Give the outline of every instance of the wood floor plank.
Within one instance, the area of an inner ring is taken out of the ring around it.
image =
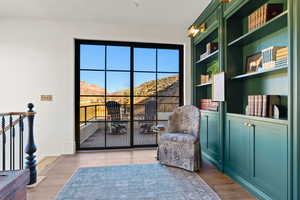
[[[157,163],[155,150],[128,150],[116,151],[108,152],[110,151],[94,152],[83,152],[72,155],[62,156],[55,160],[55,163],[50,167],[39,173],[46,177],[39,185],[33,188],[28,188],[27,197],[28,195],[28,200],[49,200],[54,198],[59,191],[77,169],[83,167],[95,167],[121,165],[142,164],[148,164]],[[205,161],[201,169],[198,173],[201,178],[216,191],[223,200],[252,200],[256,199],[248,192],[228,177],[220,172],[214,167]]]

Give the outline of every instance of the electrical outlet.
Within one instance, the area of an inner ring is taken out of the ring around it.
[[[40,100],[43,101],[53,101],[53,96],[51,95],[41,95]]]

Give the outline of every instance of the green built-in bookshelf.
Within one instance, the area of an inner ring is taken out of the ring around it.
[[[293,176],[299,172],[293,169],[300,163],[300,151],[295,151],[299,146],[298,121],[298,115],[300,107],[298,103],[298,89],[300,73],[297,66],[299,59],[298,50],[300,33],[299,26],[299,16],[298,11],[300,2],[296,0],[233,0],[229,1],[213,0],[193,24],[193,28],[200,27],[198,33],[191,38],[192,50],[193,104],[201,110],[201,120],[200,141],[203,157],[208,160],[260,199],[282,199],[291,200],[298,199],[298,192],[293,189],[298,187],[300,178]],[[207,82],[202,80],[201,75],[212,75],[218,72],[224,72],[226,77],[225,86],[225,102],[218,102],[218,111],[210,110],[200,105],[200,100],[213,99],[213,90],[214,85],[211,80]],[[275,104],[257,101],[262,107],[267,105],[269,114],[265,115],[255,103],[257,113],[252,113],[252,105],[251,98],[263,99],[267,96],[268,100],[278,98]],[[218,49],[203,57],[209,43],[218,43]]]

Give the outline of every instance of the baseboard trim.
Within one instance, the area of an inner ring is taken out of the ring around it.
[[[202,152],[202,158],[207,161],[213,165],[221,171],[222,171],[222,167],[220,163],[212,157],[206,153],[204,152]]]
[[[245,188],[245,189],[258,198],[262,200],[273,200],[269,196],[262,191],[260,190],[254,185],[249,182],[245,179],[240,176],[231,170],[227,167],[225,165],[224,170],[225,174],[226,174],[235,181]]]

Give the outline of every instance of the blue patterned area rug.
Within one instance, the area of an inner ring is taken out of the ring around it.
[[[180,169],[163,166],[159,164],[149,164],[145,165],[138,165],[116,166],[107,167],[85,168],[81,168],[72,176],[70,180],[59,193],[55,199],[58,200],[220,200],[219,196],[195,173],[193,173]]]

